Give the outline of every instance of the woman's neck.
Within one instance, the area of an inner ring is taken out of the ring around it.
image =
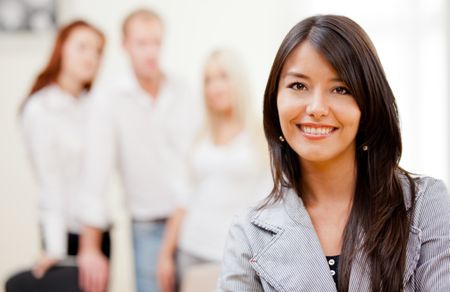
[[[304,161],[299,161],[302,169],[302,177],[303,199],[306,206],[315,206],[325,204],[344,204],[350,206],[353,200],[356,184],[356,158],[347,156],[339,158],[332,162],[322,163],[315,163]]]
[[[236,116],[233,111],[228,111],[230,112],[213,113],[210,118],[211,126],[211,132],[214,143],[219,145],[228,143],[231,140],[242,130],[242,123]]]
[[[61,88],[64,91],[68,93],[75,98],[78,98],[81,94],[83,90],[83,83],[70,76],[67,74],[62,73],[58,76],[57,81],[57,83]]]

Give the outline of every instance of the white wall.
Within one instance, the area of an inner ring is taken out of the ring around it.
[[[446,10],[446,23],[445,28],[446,26],[447,40],[446,45],[447,51],[446,55],[447,59],[447,66],[446,71],[447,83],[446,81],[447,87],[447,96],[449,96],[450,94],[450,16],[450,2],[446,1],[446,6],[444,10],[445,12]],[[447,175],[448,179],[447,180],[447,185],[449,188],[450,180],[450,153],[448,153],[447,156],[447,166],[448,164]],[[449,149],[450,147],[450,129],[448,129],[447,130],[447,149]],[[447,115],[449,115],[450,113],[450,102],[447,98]],[[447,125],[450,128],[450,118],[448,118]]]
[[[142,6],[154,7],[166,20],[167,36],[165,44],[164,67],[169,71],[185,79],[198,91],[203,60],[209,51],[216,46],[232,47],[242,54],[246,62],[255,94],[255,101],[260,105],[265,84],[273,57],[283,37],[294,24],[306,16],[319,13],[331,13],[344,14],[353,18],[366,29],[376,46],[399,104],[404,141],[404,156],[402,163],[408,170],[432,175],[449,181],[449,122],[448,85],[448,45],[449,31],[445,28],[449,10],[444,0],[434,0],[364,1],[353,0],[341,1],[325,0],[315,1],[283,0],[189,0],[140,1],[136,0],[60,0],[60,15],[63,22],[79,17],[96,23],[108,35],[108,44],[100,79],[105,79],[126,67],[127,63],[120,46],[121,21],[130,10]],[[23,34],[14,36],[0,35],[0,126],[1,130],[0,173],[0,282],[11,272],[32,262],[38,254],[39,239],[35,217],[35,185],[16,126],[15,116],[18,104],[29,89],[32,80],[45,61],[52,44],[53,34],[29,35]],[[112,291],[133,291],[132,267],[130,253],[130,241],[127,216],[123,209],[117,179],[112,191],[112,202],[116,220],[114,235],[114,254]]]
[[[43,59],[49,49],[50,37],[46,36],[40,36],[36,38],[23,35],[12,37],[0,36],[0,126],[1,130],[0,157],[0,283],[8,271],[30,262],[31,258],[35,257],[39,246],[35,216],[35,187],[16,126],[16,111],[19,101],[26,93],[37,69],[42,65]]]

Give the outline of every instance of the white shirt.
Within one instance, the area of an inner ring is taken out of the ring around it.
[[[124,186],[126,205],[134,220],[149,220],[168,217],[175,207],[175,190],[170,181],[177,179],[180,171],[178,166],[186,148],[191,141],[200,119],[199,105],[188,93],[185,86],[170,78],[166,78],[162,85],[154,103],[150,95],[141,88],[133,74],[129,73],[102,87],[93,94],[93,103],[89,117],[89,132],[86,161],[84,168],[84,176],[81,193],[82,202],[80,217],[84,224],[104,229],[111,223],[106,201],[106,192],[112,170],[117,167]]]
[[[63,258],[67,252],[67,232],[78,233],[80,225],[77,219],[77,205],[76,200],[80,179],[80,172],[84,149],[84,138],[87,104],[88,98],[82,96],[77,99],[65,92],[58,85],[52,85],[44,88],[33,95],[27,103],[21,117],[21,126],[26,145],[37,180],[39,191],[39,216],[46,253],[55,258]]]
[[[191,188],[188,202],[185,206],[187,210],[179,235],[178,248],[183,251],[213,261],[221,261],[226,238],[228,233],[228,229],[235,214],[253,205],[269,193],[271,184],[270,172],[264,160],[261,156],[249,134],[245,130],[225,145],[217,145],[207,138],[201,140],[191,155]]]

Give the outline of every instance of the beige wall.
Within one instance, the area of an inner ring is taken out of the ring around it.
[[[450,97],[450,3],[449,1],[446,1],[446,10],[446,28],[447,36],[446,47],[447,55],[446,53],[447,63],[447,90],[448,96]],[[450,99],[448,97],[447,102],[447,113],[450,113]],[[450,179],[450,170],[448,173],[447,184],[448,182],[447,186],[449,187]],[[447,145],[449,145],[450,147],[450,134],[448,134],[447,137]],[[448,160],[447,164],[450,169],[450,155],[448,155]],[[449,122],[450,124],[450,119]]]
[[[48,50],[47,42],[52,39],[47,36],[41,36],[39,40],[25,36],[9,37],[2,36],[0,40],[0,104],[1,133],[0,170],[0,231],[2,235],[0,241],[1,248],[0,253],[0,275],[1,279],[14,268],[29,264],[31,259],[36,256],[38,244],[35,212],[34,182],[30,172],[17,128],[16,121],[17,106],[22,96],[26,94],[35,71],[42,63],[42,57]]]

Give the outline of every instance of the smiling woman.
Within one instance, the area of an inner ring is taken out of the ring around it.
[[[271,157],[274,184],[272,192],[261,205],[235,221],[230,230],[222,268],[220,291],[445,291],[450,289],[449,273],[450,269],[450,202],[447,190],[441,181],[428,177],[414,177],[399,166],[402,147],[396,103],[373,44],[360,26],[346,16],[324,15],[307,18],[292,28],[283,41],[275,58],[264,95],[264,127]]]

